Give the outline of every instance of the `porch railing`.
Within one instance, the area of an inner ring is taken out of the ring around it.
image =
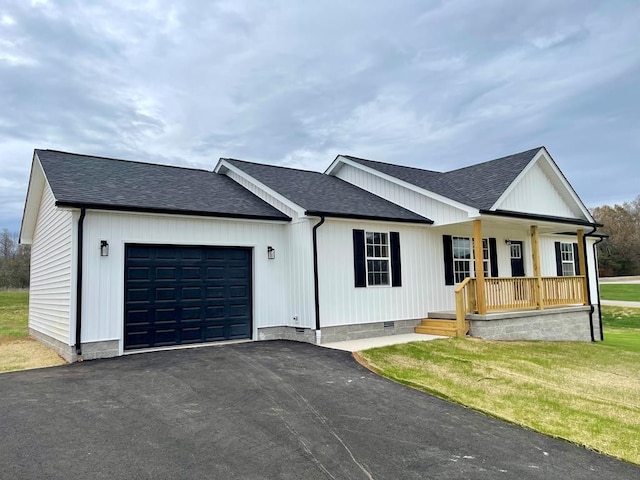
[[[541,290],[540,295],[541,305],[538,304],[536,293],[536,285],[538,280],[534,277],[495,277],[485,278],[485,300],[487,312],[523,309],[537,309],[546,307],[581,304],[586,304],[584,283],[586,282],[585,276],[566,276],[564,277],[542,277],[540,285]],[[456,313],[458,336],[463,336],[466,314],[471,313],[477,313],[477,279],[469,277],[459,284],[455,290],[456,300]]]

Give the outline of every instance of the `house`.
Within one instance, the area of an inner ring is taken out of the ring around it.
[[[221,158],[213,171],[152,164],[35,149],[20,236],[21,242],[32,246],[29,328],[32,336],[55,349],[68,360],[108,357],[142,349],[228,340],[290,339],[315,343],[415,331],[507,339],[601,340],[595,247],[597,224],[545,148],[539,148],[444,173],[341,155],[322,173]]]

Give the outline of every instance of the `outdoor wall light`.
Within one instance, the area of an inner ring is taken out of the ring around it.
[[[511,240],[509,239],[505,239],[505,244],[507,245],[511,245]]]
[[[275,259],[275,250],[272,246],[268,246],[267,249],[267,251],[268,259],[272,260]]]
[[[103,257],[105,257],[109,255],[109,245],[107,241],[105,240],[101,240],[100,243],[100,255]]]

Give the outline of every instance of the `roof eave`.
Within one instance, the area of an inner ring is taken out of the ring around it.
[[[434,221],[428,218],[416,219],[412,219],[393,217],[366,215],[342,213],[317,211],[313,210],[307,210],[304,214],[308,216],[319,217],[340,218],[360,220],[367,220],[391,222],[421,224],[426,224],[430,225],[434,223]]]
[[[220,218],[233,218],[251,220],[280,221],[285,222],[290,222],[291,218],[286,215],[279,216],[271,215],[261,215],[243,214],[224,212],[206,212],[195,210],[169,209],[164,208],[144,207],[121,205],[108,205],[95,203],[91,203],[67,201],[56,201],[55,205],[58,207],[75,208],[83,208],[95,210],[130,212],[177,215],[194,216]]]
[[[592,227],[595,228],[603,227],[603,224],[592,222],[587,220],[547,215],[532,214],[523,212],[518,212],[506,210],[480,210],[480,214],[512,218],[526,219],[566,224]]]

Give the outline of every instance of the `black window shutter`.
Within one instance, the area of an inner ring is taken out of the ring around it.
[[[354,263],[354,269],[355,287],[366,287],[366,275],[364,234],[364,230],[357,230],[353,229],[353,241]]]
[[[390,246],[392,278],[392,287],[398,287],[402,285],[401,276],[401,268],[400,247],[399,232],[390,232]]]
[[[453,253],[452,242],[452,236],[448,235],[443,235],[444,258],[445,280],[445,285],[454,285]]]
[[[489,242],[490,269],[490,277],[498,277],[499,275],[498,269],[497,250],[497,245],[496,238],[489,238],[488,242]]]
[[[580,268],[578,252],[578,245],[577,243],[573,243],[574,262],[575,270],[575,274],[577,275],[581,275]]]
[[[559,242],[555,242],[556,267],[557,269],[557,276],[563,276],[562,259],[561,247],[561,243]]]

